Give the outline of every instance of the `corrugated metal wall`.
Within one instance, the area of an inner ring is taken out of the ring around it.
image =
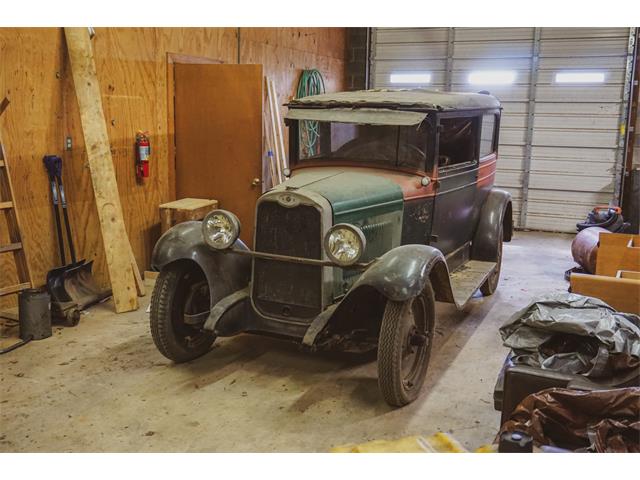
[[[625,77],[631,53],[629,49],[630,28],[378,28],[373,30],[372,61],[372,86],[379,88],[415,87],[419,85],[395,85],[390,83],[390,74],[401,72],[431,72],[432,80],[428,88],[458,91],[488,90],[500,99],[504,108],[501,129],[497,185],[510,191],[514,199],[514,219],[520,228],[556,231],[575,231],[575,223],[583,219],[594,205],[609,203],[616,195],[616,167],[621,160],[621,139],[619,129],[625,110]],[[507,85],[469,85],[468,74],[477,70],[507,70],[516,72],[515,82]],[[558,71],[605,71],[605,83],[585,84],[558,84],[553,80]]]

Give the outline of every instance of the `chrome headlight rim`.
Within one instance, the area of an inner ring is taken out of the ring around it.
[[[225,250],[231,247],[239,237],[240,233],[240,222],[236,215],[226,210],[217,209],[207,213],[202,222],[202,232],[205,243],[210,247],[216,250]],[[208,221],[216,216],[224,216],[231,226],[231,234],[228,240],[221,244],[213,242],[207,231]]]
[[[330,228],[327,232],[324,238],[324,249],[330,261],[336,265],[342,267],[347,267],[356,264],[362,257],[366,248],[366,239],[364,234],[361,229],[354,225],[346,223],[339,223]],[[346,262],[342,261],[333,255],[329,245],[331,235],[338,230],[348,230],[355,234],[359,242],[360,246],[357,256]]]

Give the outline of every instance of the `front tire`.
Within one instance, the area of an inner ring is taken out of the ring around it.
[[[189,325],[184,322],[184,313],[193,314],[208,310],[210,306],[209,289],[203,272],[197,265],[186,262],[178,262],[163,269],[157,278],[151,299],[150,320],[151,333],[155,344],[159,351],[167,358],[177,363],[187,362],[203,355],[208,352],[216,337],[213,333],[202,330],[200,325]]]
[[[389,405],[399,407],[409,404],[417,398],[423,385],[428,367],[433,339],[435,320],[435,300],[432,286],[427,282],[424,292],[413,299],[402,302],[387,301],[380,331],[378,346],[378,377],[379,387],[383,397]]]

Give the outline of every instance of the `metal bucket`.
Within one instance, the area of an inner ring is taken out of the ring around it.
[[[20,292],[18,296],[19,306],[19,335],[22,340],[27,340],[29,339],[38,340],[50,337],[52,335],[51,318],[51,297],[47,292],[41,289],[27,289]]]

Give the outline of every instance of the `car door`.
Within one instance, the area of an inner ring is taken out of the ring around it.
[[[467,258],[466,253],[474,232],[479,212],[477,186],[479,167],[478,149],[479,129],[479,116],[470,116],[443,114],[438,119],[436,156],[437,174],[436,197],[435,197],[431,245],[441,250],[445,256],[449,255],[459,259],[448,266],[452,269]]]

